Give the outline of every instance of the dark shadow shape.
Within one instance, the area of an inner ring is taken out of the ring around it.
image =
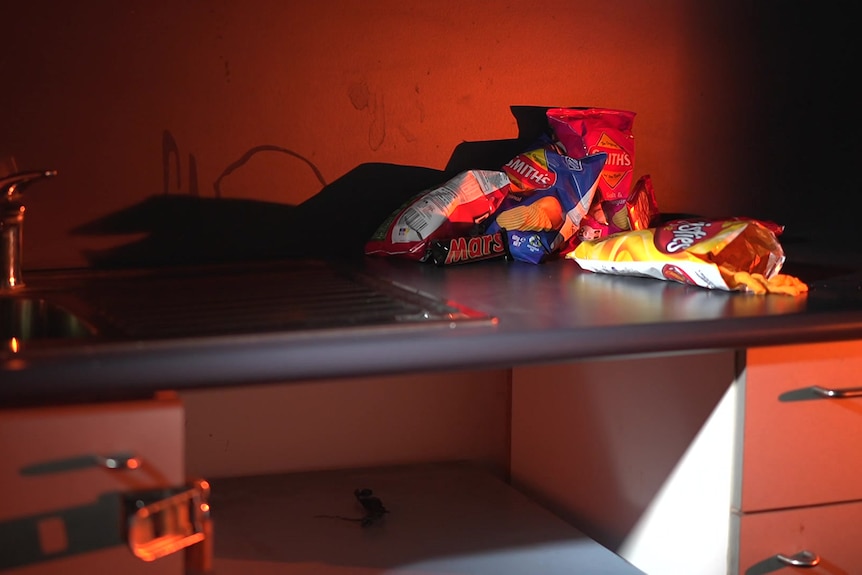
[[[73,235],[98,235],[147,234],[145,238],[105,250],[84,252],[90,266],[101,268],[148,267],[312,257],[327,259],[347,259],[361,256],[366,241],[394,210],[417,194],[469,169],[499,170],[510,159],[530,146],[548,127],[545,115],[547,107],[513,106],[511,110],[518,124],[519,136],[515,139],[461,143],[453,151],[445,170],[381,163],[361,164],[333,182],[324,186],[320,192],[298,205],[252,200],[195,197],[187,195],[159,195],[70,230]]]
[[[745,575],[767,575],[773,573],[801,573],[808,570],[806,566],[794,567],[790,567],[787,563],[780,561],[776,555],[763,560],[753,565],[746,569]],[[846,575],[847,571],[843,568],[825,559],[819,559],[817,565],[816,573],[827,575]],[[808,557],[803,558],[808,560]]]
[[[824,396],[816,392],[813,387],[806,387],[787,391],[780,394],[778,398],[780,402],[793,402],[817,400],[825,400]]]
[[[274,255],[271,238],[292,216],[295,207],[281,204],[243,200],[219,200],[183,195],[162,195],[151,197],[138,204],[90,222],[72,230],[71,234],[96,236],[147,233],[145,238],[104,250],[83,252],[91,266],[105,268],[162,266],[220,262],[241,259],[259,259]]]
[[[173,158],[173,163],[175,170],[177,191],[181,190],[181,167],[179,149],[175,139],[169,130],[164,130],[162,137],[162,154],[163,176],[163,194],[170,194],[171,174],[171,159]]]
[[[445,171],[447,175],[452,176],[471,169],[498,170],[511,159],[528,148],[538,140],[541,135],[548,132],[549,128],[545,112],[551,107],[531,106],[511,106],[510,110],[516,120],[518,128],[518,135],[516,139],[470,142],[463,142],[454,149],[447,164]]]
[[[101,235],[147,233],[145,238],[105,250],[84,253],[91,266],[105,268],[130,267],[151,267],[310,257],[341,259],[360,255],[368,238],[393,209],[424,188],[441,182],[444,178],[438,170],[382,164],[364,164],[324,188],[321,192],[299,205],[251,200],[206,198],[172,195],[151,197],[136,205],[78,227],[71,233],[85,235]]]
[[[794,259],[788,254],[787,259],[781,270],[783,273],[795,276],[806,282],[809,286],[843,278],[858,272],[858,269],[848,265],[841,265],[823,264],[801,261]],[[786,248],[786,242],[782,239],[782,246]]]
[[[222,197],[221,186],[221,182],[224,178],[243,166],[254,156],[259,153],[266,152],[274,152],[286,154],[295,158],[306,164],[313,173],[321,185],[325,186],[326,182],[322,174],[317,167],[309,159],[294,151],[280,146],[268,145],[260,145],[252,148],[246,152],[236,161],[228,165],[218,177],[213,185],[214,191],[214,195],[217,199]]]
[[[771,557],[757,563],[745,570],[745,575],[766,575],[781,570],[788,569],[787,565],[781,562],[775,557]]]
[[[21,567],[78,555],[117,546],[124,544],[123,534],[118,521],[122,516],[121,497],[119,493],[104,493],[95,503],[62,509],[52,509],[46,512],[0,521],[0,539],[3,543],[3,552],[0,556],[0,571],[17,567]],[[38,533],[38,527],[43,521],[61,519],[65,528],[67,539],[65,549],[47,553],[42,547]]]

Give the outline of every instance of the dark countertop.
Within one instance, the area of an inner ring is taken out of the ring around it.
[[[400,260],[365,258],[354,265],[369,274],[496,317],[496,321],[437,322],[426,324],[356,326],[333,329],[267,330],[219,334],[215,331],[161,337],[152,335],[91,337],[66,341],[23,343],[16,352],[5,344],[0,353],[0,404],[109,399],[144,396],[155,391],[444,370],[505,368],[521,364],[640,354],[667,353],[862,338],[862,275],[847,266],[795,263],[789,258],[784,271],[806,280],[812,288],[807,297],[730,293],[650,279],[608,276],[583,272],[574,261],[563,260],[536,265],[498,260],[444,268]],[[114,273],[85,270],[73,274],[44,272],[29,275],[27,292],[67,301],[69,286],[102,284]],[[257,265],[232,265],[231,275],[247,286],[264,285],[278,291],[276,278],[290,277],[291,260]],[[169,277],[150,296],[159,299],[174,291]],[[206,278],[206,270],[193,273]]]

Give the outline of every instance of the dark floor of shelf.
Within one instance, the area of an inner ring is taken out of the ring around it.
[[[373,574],[402,575],[512,575],[516,574],[571,575],[642,575],[640,571],[534,502],[490,472],[475,465],[454,463],[353,470],[339,470],[214,480],[211,502],[215,524],[215,575]],[[354,493],[356,489],[371,489],[388,511],[381,519],[365,526],[354,520],[363,517],[363,509]]]

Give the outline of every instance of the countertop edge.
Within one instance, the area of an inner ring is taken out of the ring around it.
[[[555,329],[521,333],[489,327],[460,327],[429,330],[425,332],[366,334],[355,337],[308,338],[279,333],[199,338],[175,341],[129,342],[48,350],[4,362],[1,369],[0,403],[145,396],[164,390],[186,390],[241,385],[380,376],[414,372],[439,372],[476,369],[508,369],[517,365],[719,350],[729,350],[772,345],[834,341],[862,337],[862,314],[833,313],[810,315],[779,315],[745,318],[732,321],[702,320],[637,324],[581,329]]]

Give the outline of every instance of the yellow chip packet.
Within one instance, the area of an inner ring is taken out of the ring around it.
[[[599,273],[640,276],[680,282],[707,288],[756,293],[779,293],[798,295],[807,291],[807,285],[795,278],[779,273],[785,260],[785,254],[774,232],[756,220],[736,218],[721,220],[674,220],[660,227],[618,233],[598,240],[584,241],[565,257],[575,260],[583,269]]]

